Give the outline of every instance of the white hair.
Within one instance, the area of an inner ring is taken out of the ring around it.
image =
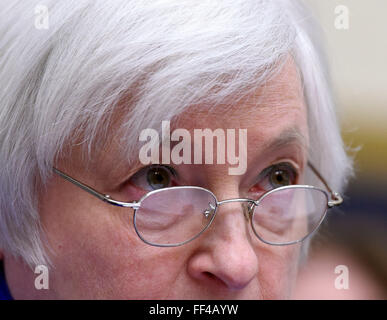
[[[308,13],[296,0],[28,0],[7,0],[0,3],[0,248],[22,258],[31,266],[47,262],[38,210],[38,198],[52,173],[52,167],[58,157],[65,157],[64,148],[80,141],[89,157],[107,129],[114,111],[120,112],[119,135],[122,139],[122,151],[129,155],[136,155],[139,132],[144,128],[159,128],[162,120],[169,120],[195,105],[214,106],[226,102],[230,105],[257,89],[275,73],[289,54],[293,56],[302,78],[307,102],[311,144],[310,159],[326,178],[334,190],[342,191],[351,173],[352,163],[346,152],[341,138],[324,66],[314,36],[308,33],[312,22]],[[49,15],[49,28],[41,30],[35,26],[37,4],[47,6]],[[118,108],[122,100],[127,98],[128,108]]]

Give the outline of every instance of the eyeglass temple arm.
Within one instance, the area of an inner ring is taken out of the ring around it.
[[[112,198],[108,195],[103,194],[97,191],[89,186],[78,181],[72,178],[63,172],[55,168],[53,168],[54,172],[56,173],[68,181],[72,183],[81,188],[92,195],[105,202],[107,202],[114,205],[122,207],[127,207],[135,209],[139,207],[138,203],[134,202],[123,202],[111,199]]]
[[[333,207],[342,204],[343,200],[342,196],[337,192],[334,192],[329,186],[327,182],[313,165],[312,163],[308,161],[308,165],[312,170],[317,177],[321,180],[324,185],[331,194],[331,199],[328,203],[328,207]]]

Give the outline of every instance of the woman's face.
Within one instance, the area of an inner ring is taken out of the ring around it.
[[[221,205],[212,224],[199,238],[179,247],[163,248],[151,246],[141,241],[136,234],[132,223],[133,211],[104,203],[58,176],[53,176],[48,189],[40,199],[40,213],[53,266],[49,274],[49,290],[35,290],[34,285],[35,274],[17,261],[6,255],[5,262],[7,277],[14,298],[65,298],[172,299],[275,299],[288,297],[296,277],[301,245],[279,246],[267,245],[255,237],[243,213],[242,204],[238,202]],[[172,131],[176,128],[187,128],[193,138],[193,129],[237,129],[247,129],[247,145],[246,172],[238,175],[229,175],[229,164],[169,164],[167,168],[157,167],[164,173],[159,183],[153,183],[151,170],[139,162],[131,167],[117,166],[119,154],[118,145],[113,144],[109,150],[102,151],[100,158],[92,164],[89,171],[84,170],[84,160],[74,151],[73,160],[57,167],[76,179],[113,198],[135,200],[154,188],[175,185],[197,185],[211,190],[219,200],[259,195],[272,187],[270,177],[262,178],[263,170],[279,163],[287,163],[291,171],[289,183],[297,183],[297,174],[302,175],[306,162],[306,146],[308,142],[308,132],[306,110],[299,76],[294,64],[290,59],[284,69],[256,93],[254,97],[224,112],[220,105],[211,114],[190,110],[180,116],[179,122],[171,123]],[[286,134],[298,132],[304,141],[286,139]],[[168,167],[176,171],[177,175],[173,177]],[[236,138],[236,151],[240,149]]]

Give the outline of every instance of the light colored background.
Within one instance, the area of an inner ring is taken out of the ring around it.
[[[331,68],[331,73],[342,126],[343,135],[347,144],[353,147],[362,146],[362,150],[356,155],[356,169],[361,176],[367,176],[387,180],[387,0],[303,0],[307,5],[311,7],[313,14],[319,20],[325,35],[325,43]],[[345,5],[349,10],[349,28],[345,30],[339,30],[335,28],[335,8],[340,5]]]
[[[339,113],[344,141],[351,147],[361,146],[355,157],[356,177],[350,181],[348,189],[345,194],[344,203],[338,210],[328,216],[326,227],[315,240],[307,266],[301,274],[294,297],[298,299],[387,299],[387,252],[385,246],[387,242],[387,26],[387,0],[303,0],[310,6],[315,17],[319,20],[325,35],[325,41],[335,95]],[[335,8],[340,5],[348,6],[349,14],[349,30],[339,30],[335,28]],[[346,265],[349,271],[349,290],[338,290],[334,285],[337,276],[334,272],[336,265]]]

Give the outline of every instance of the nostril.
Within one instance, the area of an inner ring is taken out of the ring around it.
[[[204,276],[210,279],[214,279],[215,277],[216,276],[209,272],[203,272]]]
[[[213,282],[214,283],[219,284],[217,285],[227,286],[225,282],[214,274],[210,272],[203,272],[203,274],[204,278]]]

